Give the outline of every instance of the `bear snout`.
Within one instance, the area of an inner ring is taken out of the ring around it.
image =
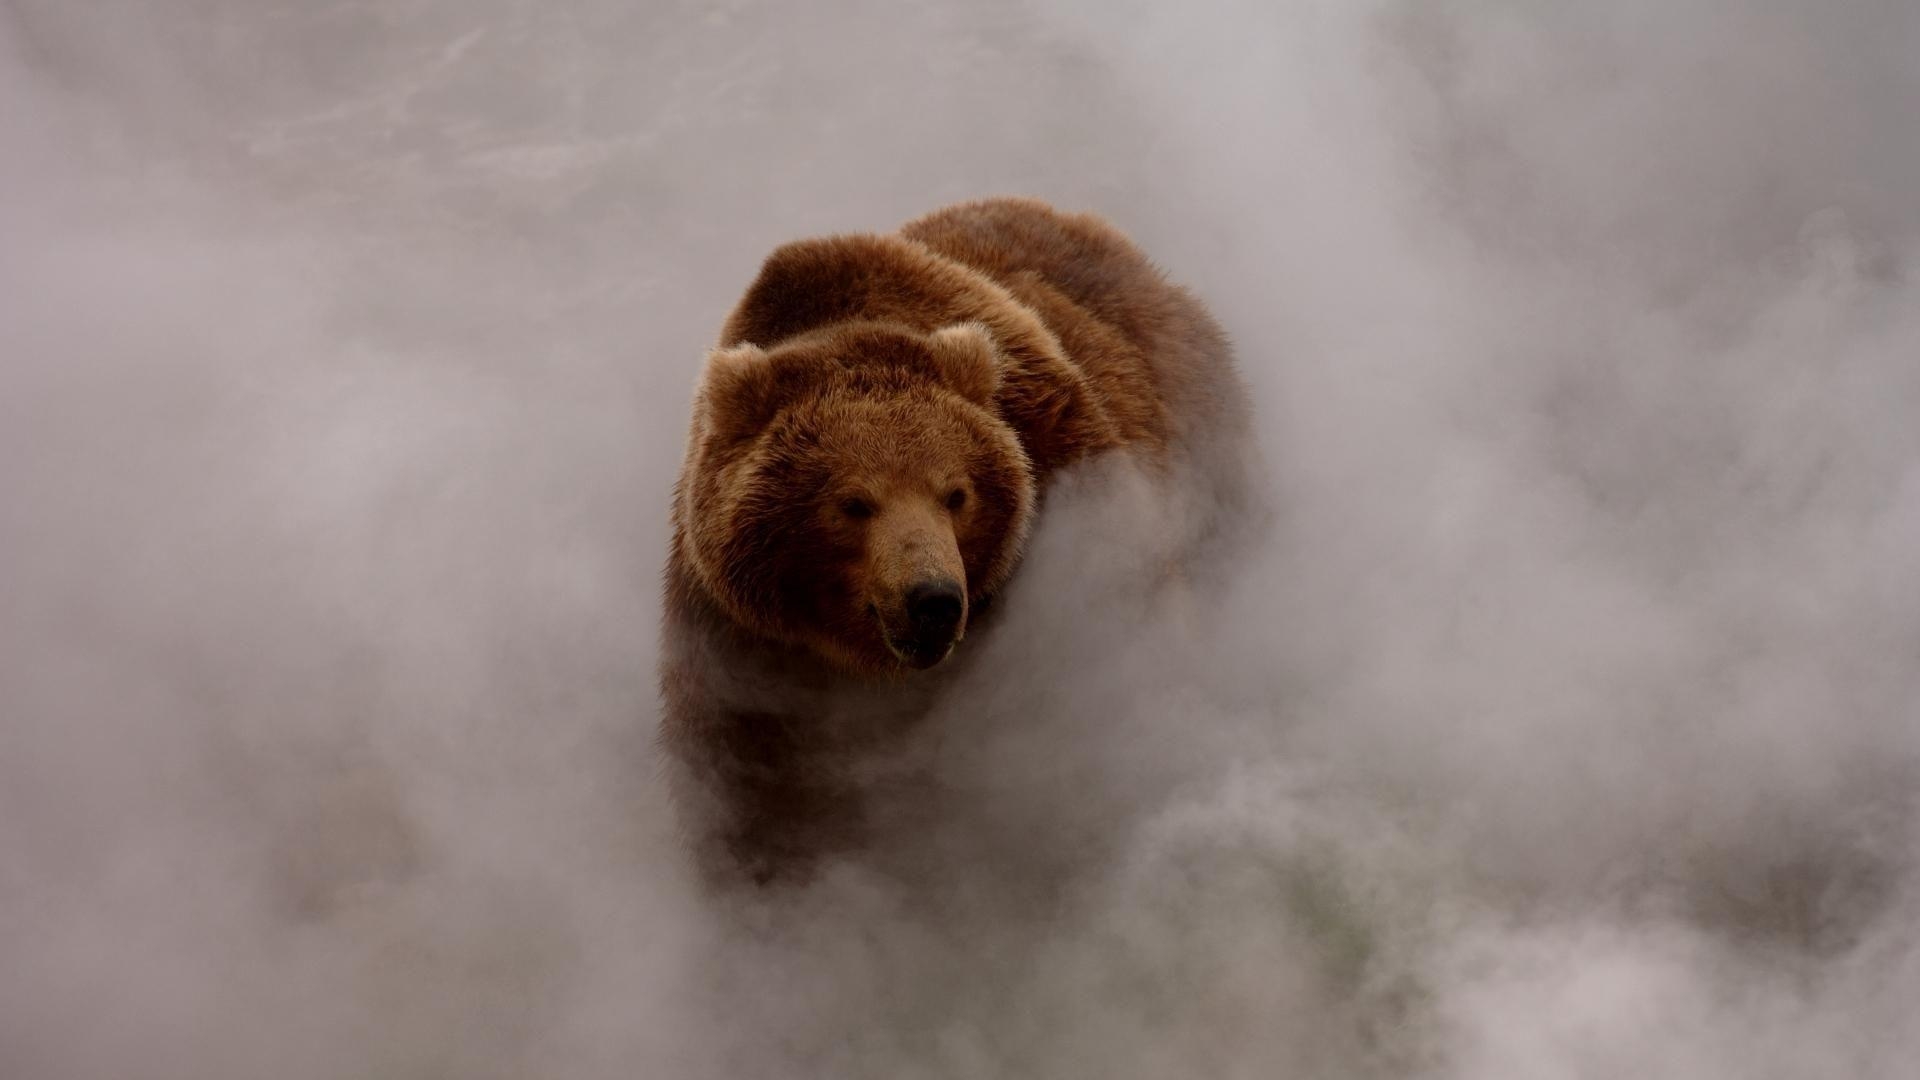
[[[883,630],[888,646],[902,662],[919,669],[932,667],[948,655],[960,637],[966,608],[965,592],[959,583],[949,578],[938,577],[919,580],[906,591],[903,605],[904,625],[892,626],[883,621]]]
[[[908,615],[917,636],[934,637],[951,637],[957,628],[965,606],[965,598],[960,586],[951,580],[941,579],[920,582],[910,589],[907,596]]]

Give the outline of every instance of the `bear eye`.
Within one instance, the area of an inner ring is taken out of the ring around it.
[[[946,508],[950,511],[958,511],[966,504],[967,494],[964,489],[956,488],[948,494],[945,500]]]
[[[840,505],[841,512],[847,517],[858,520],[863,520],[871,517],[874,509],[866,500],[856,497],[850,497],[843,500]]]

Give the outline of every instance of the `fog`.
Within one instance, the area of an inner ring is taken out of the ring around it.
[[[1920,1058],[1920,806],[1920,137],[1920,12],[1902,3],[938,3],[618,3],[611,0],[0,0],[0,1074],[10,1078],[994,1076],[1904,1078]],[[1210,303],[1233,336],[1254,397],[1275,518],[1210,593],[1166,603],[1137,587],[1158,545],[1194,512],[1109,463],[1061,481],[993,633],[973,639],[953,687],[876,774],[885,838],[808,889],[743,903],[705,895],[688,875],[650,741],[666,510],[701,352],[771,246],[820,231],[886,228],[949,200],[1010,191],[1107,214]]]

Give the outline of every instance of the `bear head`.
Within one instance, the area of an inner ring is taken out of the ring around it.
[[[696,578],[729,616],[751,631],[809,650],[843,672],[869,676],[931,667],[946,657],[964,633],[970,611],[1005,582],[1017,559],[1036,501],[1033,472],[1020,440],[994,405],[1003,359],[986,326],[964,322],[925,334],[894,324],[849,323],[813,331],[767,349],[741,342],[711,352],[696,401],[690,456],[675,500],[681,548]]]

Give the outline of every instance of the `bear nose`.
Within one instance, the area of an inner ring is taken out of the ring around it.
[[[907,614],[914,630],[914,636],[923,641],[947,641],[957,627],[964,610],[964,595],[957,583],[949,580],[933,580],[918,583],[909,590],[906,599]]]

